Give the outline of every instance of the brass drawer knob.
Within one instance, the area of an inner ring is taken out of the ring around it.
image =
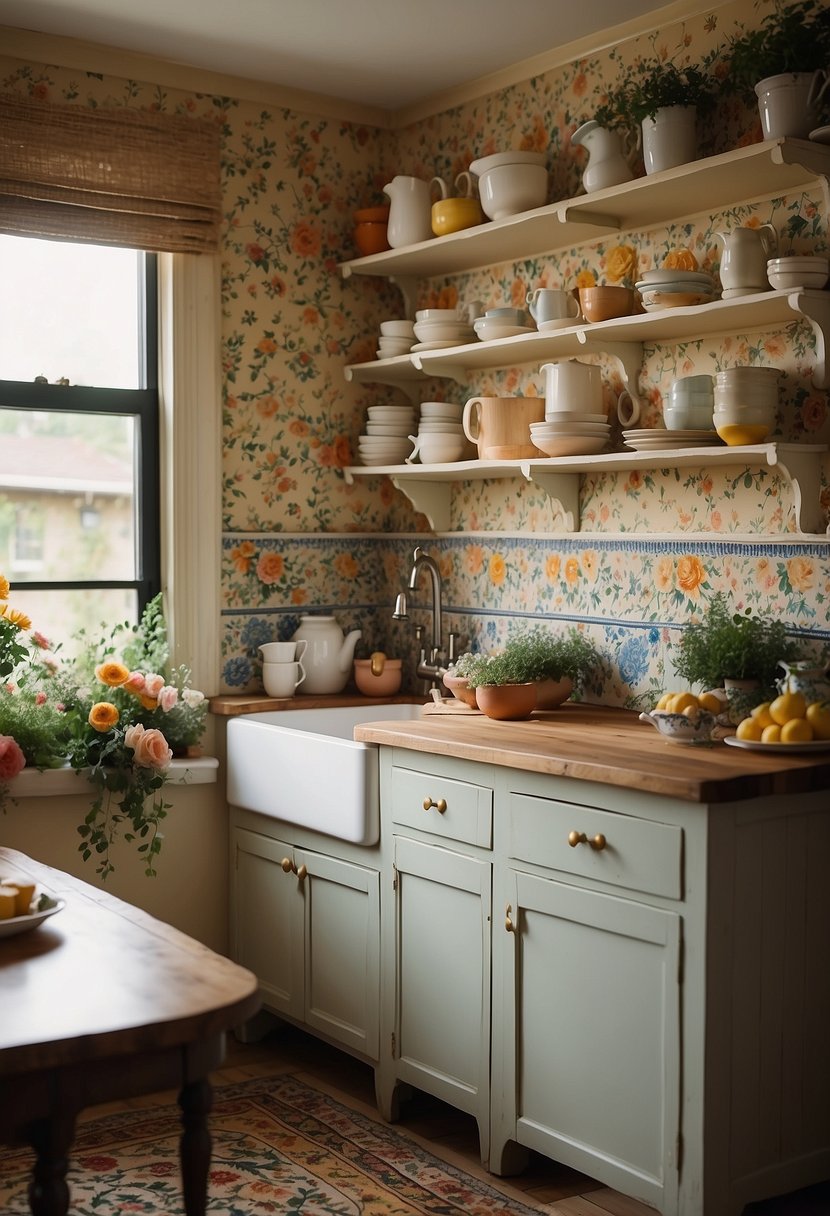
[[[434,807],[440,814],[444,814],[447,809],[447,803],[445,799],[441,798],[436,801],[428,797],[423,800],[423,809],[428,810]]]
[[[605,849],[607,845],[606,837],[602,833],[598,833],[593,837],[589,839],[585,833],[572,830],[568,836],[568,844],[574,848],[583,843],[589,843],[590,847],[595,851],[601,851]]]
[[[505,930],[510,933],[516,933],[516,927],[511,917],[512,907],[509,902],[506,906],[505,915]]]

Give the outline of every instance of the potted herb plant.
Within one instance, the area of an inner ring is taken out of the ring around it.
[[[793,660],[798,652],[796,643],[787,637],[784,621],[752,615],[748,610],[742,614],[732,613],[725,594],[717,593],[712,598],[702,619],[687,626],[682,634],[674,661],[676,673],[691,685],[700,685],[705,689],[726,688],[733,718],[776,695],[775,680],[779,664]]]
[[[696,120],[714,101],[714,80],[705,70],[694,65],[680,65],[665,59],[655,50],[651,57],[639,60],[626,70],[609,92],[606,100],[595,113],[594,118],[603,127],[614,129],[639,128],[646,173],[651,174],[695,159],[697,151]]]
[[[575,628],[557,634],[538,627],[511,635],[501,652],[493,654],[480,653],[461,656],[455,671],[466,678],[469,688],[475,690],[478,705],[487,716],[503,718],[527,717],[537,708],[551,708],[563,702],[583,680],[602,660],[592,642]]]
[[[825,0],[797,0],[793,3],[782,3],[777,0],[772,9],[765,13],[756,28],[746,30],[729,38],[725,53],[728,71],[725,82],[727,88],[750,102],[757,100],[765,140],[786,136],[804,138],[820,121],[828,84],[827,68],[830,63],[830,11]]]

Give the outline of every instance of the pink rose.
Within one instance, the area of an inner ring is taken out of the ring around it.
[[[145,729],[134,745],[134,756],[136,764],[145,767],[152,768],[162,771],[168,768],[172,759],[172,752],[162,732],[155,728]]]
[[[123,686],[126,690],[135,694],[143,692],[145,687],[145,679],[143,674],[139,671],[135,671],[130,673]]]
[[[10,736],[0,736],[0,781],[8,781],[18,775],[26,765],[26,761],[23,752],[14,738]]]
[[[151,697],[157,697],[159,693],[164,685],[164,678],[160,675],[153,673],[145,675],[144,690],[145,694]]]
[[[160,707],[165,713],[170,711],[176,704],[178,700],[178,691],[175,687],[166,685],[158,692],[158,703]]]
[[[145,731],[144,724],[138,723],[125,728],[124,741],[126,747],[135,750],[139,740]]]

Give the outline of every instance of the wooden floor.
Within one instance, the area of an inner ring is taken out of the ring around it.
[[[410,1100],[402,1104],[400,1126],[425,1141],[436,1155],[486,1179],[506,1195],[505,1213],[509,1212],[509,1199],[536,1206],[551,1216],[655,1216],[654,1210],[533,1152],[528,1169],[521,1176],[509,1179],[498,1179],[481,1170],[476,1124],[472,1118],[429,1096],[416,1091]],[[324,1082],[327,1088],[366,1105],[376,1115],[372,1068],[290,1026],[282,1025],[255,1044],[242,1044],[230,1038],[225,1066],[212,1076],[214,1086],[285,1072],[305,1073]],[[744,1216],[830,1216],[830,1183],[745,1208]],[[158,1094],[124,1103],[115,1103],[86,1113],[87,1119],[108,1111],[118,1111],[158,1103]]]

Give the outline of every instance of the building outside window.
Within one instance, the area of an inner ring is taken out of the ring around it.
[[[12,584],[14,606],[28,613],[39,630],[65,645],[79,628],[96,628],[102,621],[137,620],[142,608],[160,589],[158,455],[159,407],[157,383],[157,300],[155,256],[134,250],[0,235],[0,272],[3,289],[0,301],[0,570]]]

